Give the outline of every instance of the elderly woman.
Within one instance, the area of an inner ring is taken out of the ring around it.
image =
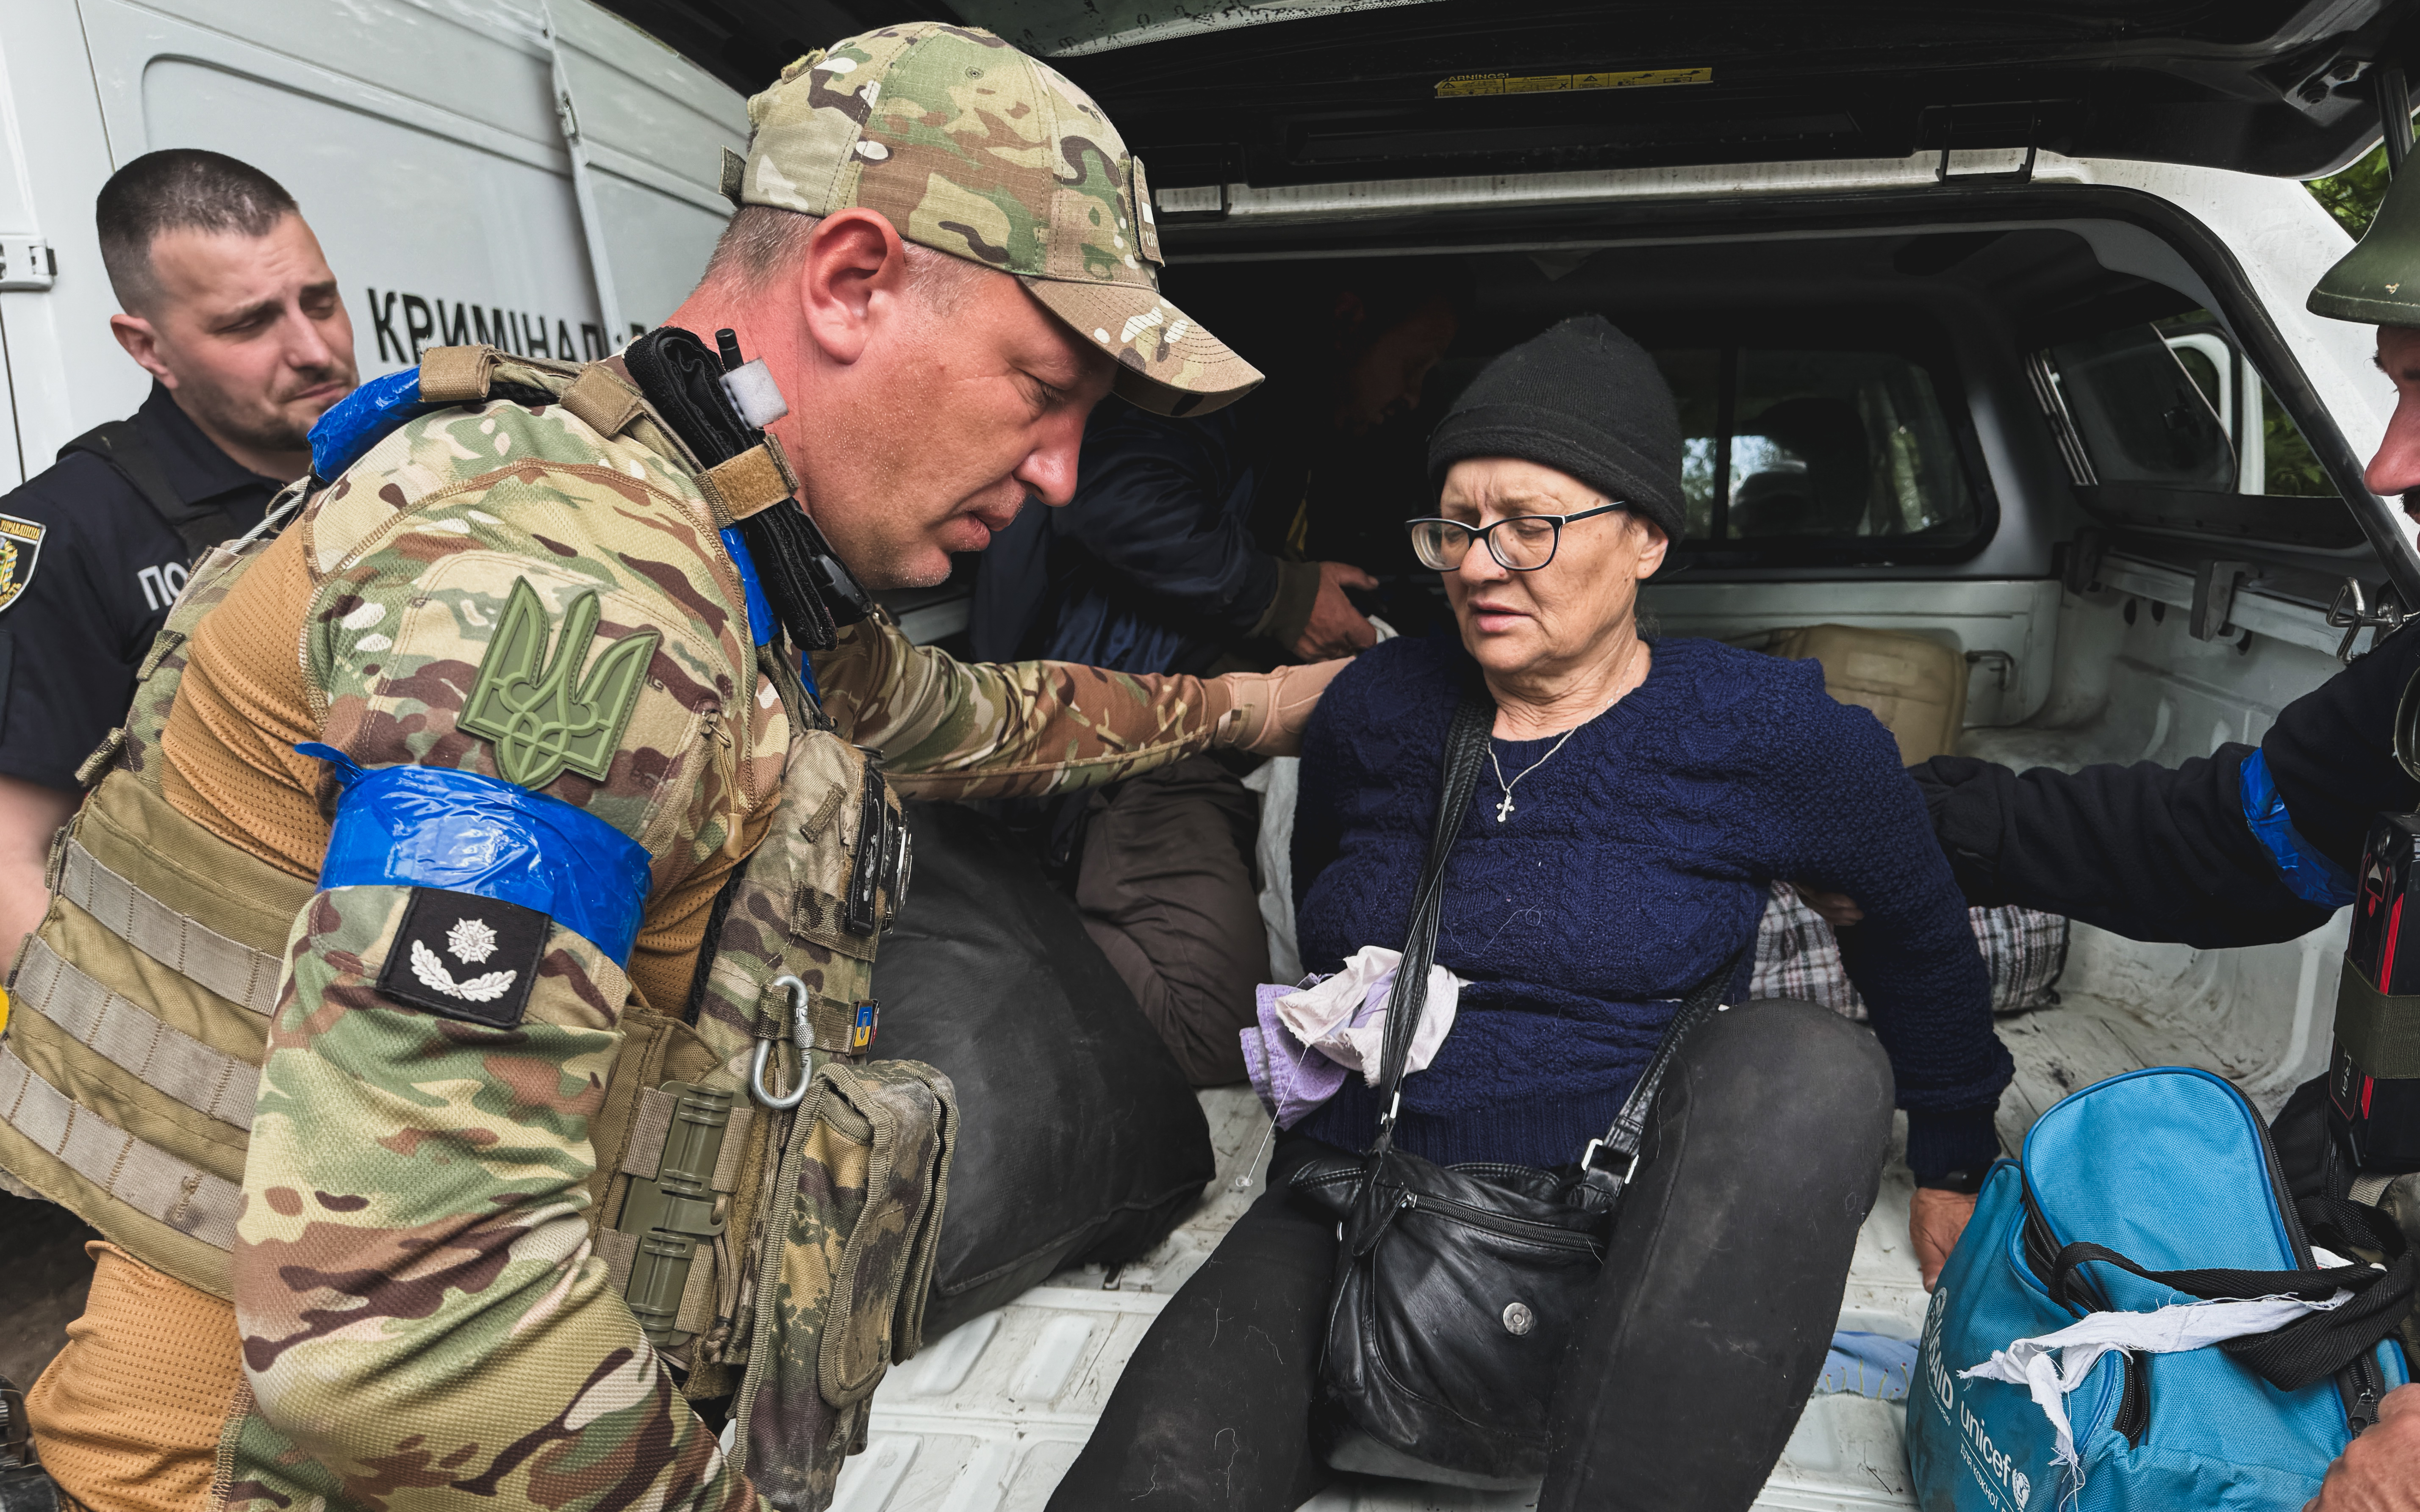
[[[1824,1361],[1857,1231],[1876,1194],[1894,1097],[1909,1112],[1908,1161],[1918,1181],[1912,1236],[1929,1285],[1973,1206],[1972,1191],[1996,1149],[1992,1113],[2011,1064],[1991,1029],[1988,983],[1960,897],[1889,733],[1866,711],[1832,702],[1818,670],[1708,641],[1642,637],[1636,598],[1683,524],[1680,433],[1672,397],[1645,351],[1601,318],[1570,320],[1497,360],[1459,400],[1431,440],[1440,517],[1411,522],[1416,549],[1443,575],[1460,641],[1395,640],[1365,652],[1331,687],[1306,736],[1295,844],[1303,959],[1326,971],[1369,944],[1402,947],[1428,846],[1450,718],[1466,697],[1493,701],[1491,755],[1449,857],[1435,961],[1463,979],[1456,1019],[1427,1068],[1404,1079],[1395,1145],[1435,1162],[1566,1166],[1607,1126],[1684,995],[1744,956],[1776,877],[1852,894],[1866,911],[1841,943],[1874,1033],[1802,1004],[1752,1003],[1715,1016],[1686,1041],[1663,1086],[1585,1318],[1559,1360],[1544,1508],[1746,1508],[1770,1473]],[[1286,1190],[1290,1173],[1314,1155],[1366,1147],[1383,1111],[1360,1076],[1279,1141],[1265,1194],[1157,1318],[1051,1505],[1071,1512],[1120,1506],[1292,1512],[1333,1477],[1311,1427],[1339,1225]]]

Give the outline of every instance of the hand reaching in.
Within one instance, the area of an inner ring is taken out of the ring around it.
[[[1910,1211],[1910,1235],[1926,1291],[1932,1290],[1940,1273],[1975,1211],[1978,1196],[1919,1186],[1913,1194]]]
[[[1345,563],[1326,562],[1319,563],[1320,584],[1310,618],[1292,649],[1304,661],[1348,656],[1374,643],[1377,634],[1368,619],[1354,606],[1344,591],[1348,588],[1373,589],[1379,585],[1373,576]]]

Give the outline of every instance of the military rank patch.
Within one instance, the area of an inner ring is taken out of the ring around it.
[[[0,513],[0,611],[4,611],[13,604],[32,579],[46,530],[43,524]]]
[[[551,920],[546,914],[510,903],[473,894],[416,887],[377,986],[388,997],[446,1017],[500,1028],[520,1024]]]

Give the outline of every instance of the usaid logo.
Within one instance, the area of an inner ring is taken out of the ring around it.
[[[1960,1440],[1961,1457],[1993,1506],[2022,1512],[2030,1498],[2031,1478],[2016,1467],[2010,1456],[1997,1449],[1982,1419],[1959,1400],[1958,1381],[1943,1357],[1942,1337],[1949,1293],[1946,1286],[1935,1289],[1928,1309],[1920,1346],[1919,1369],[1944,1420],[1955,1428]]]

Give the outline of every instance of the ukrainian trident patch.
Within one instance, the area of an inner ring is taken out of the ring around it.
[[[5,610],[12,605],[30,582],[36,568],[46,528],[40,523],[0,513],[0,610]]]
[[[653,628],[630,633],[614,641],[579,676],[601,613],[596,590],[585,591],[571,602],[557,639],[543,603],[526,578],[518,578],[481,665],[458,728],[491,741],[500,776],[532,790],[543,787],[566,768],[600,781],[606,778],[622,732],[627,727],[660,633]]]

